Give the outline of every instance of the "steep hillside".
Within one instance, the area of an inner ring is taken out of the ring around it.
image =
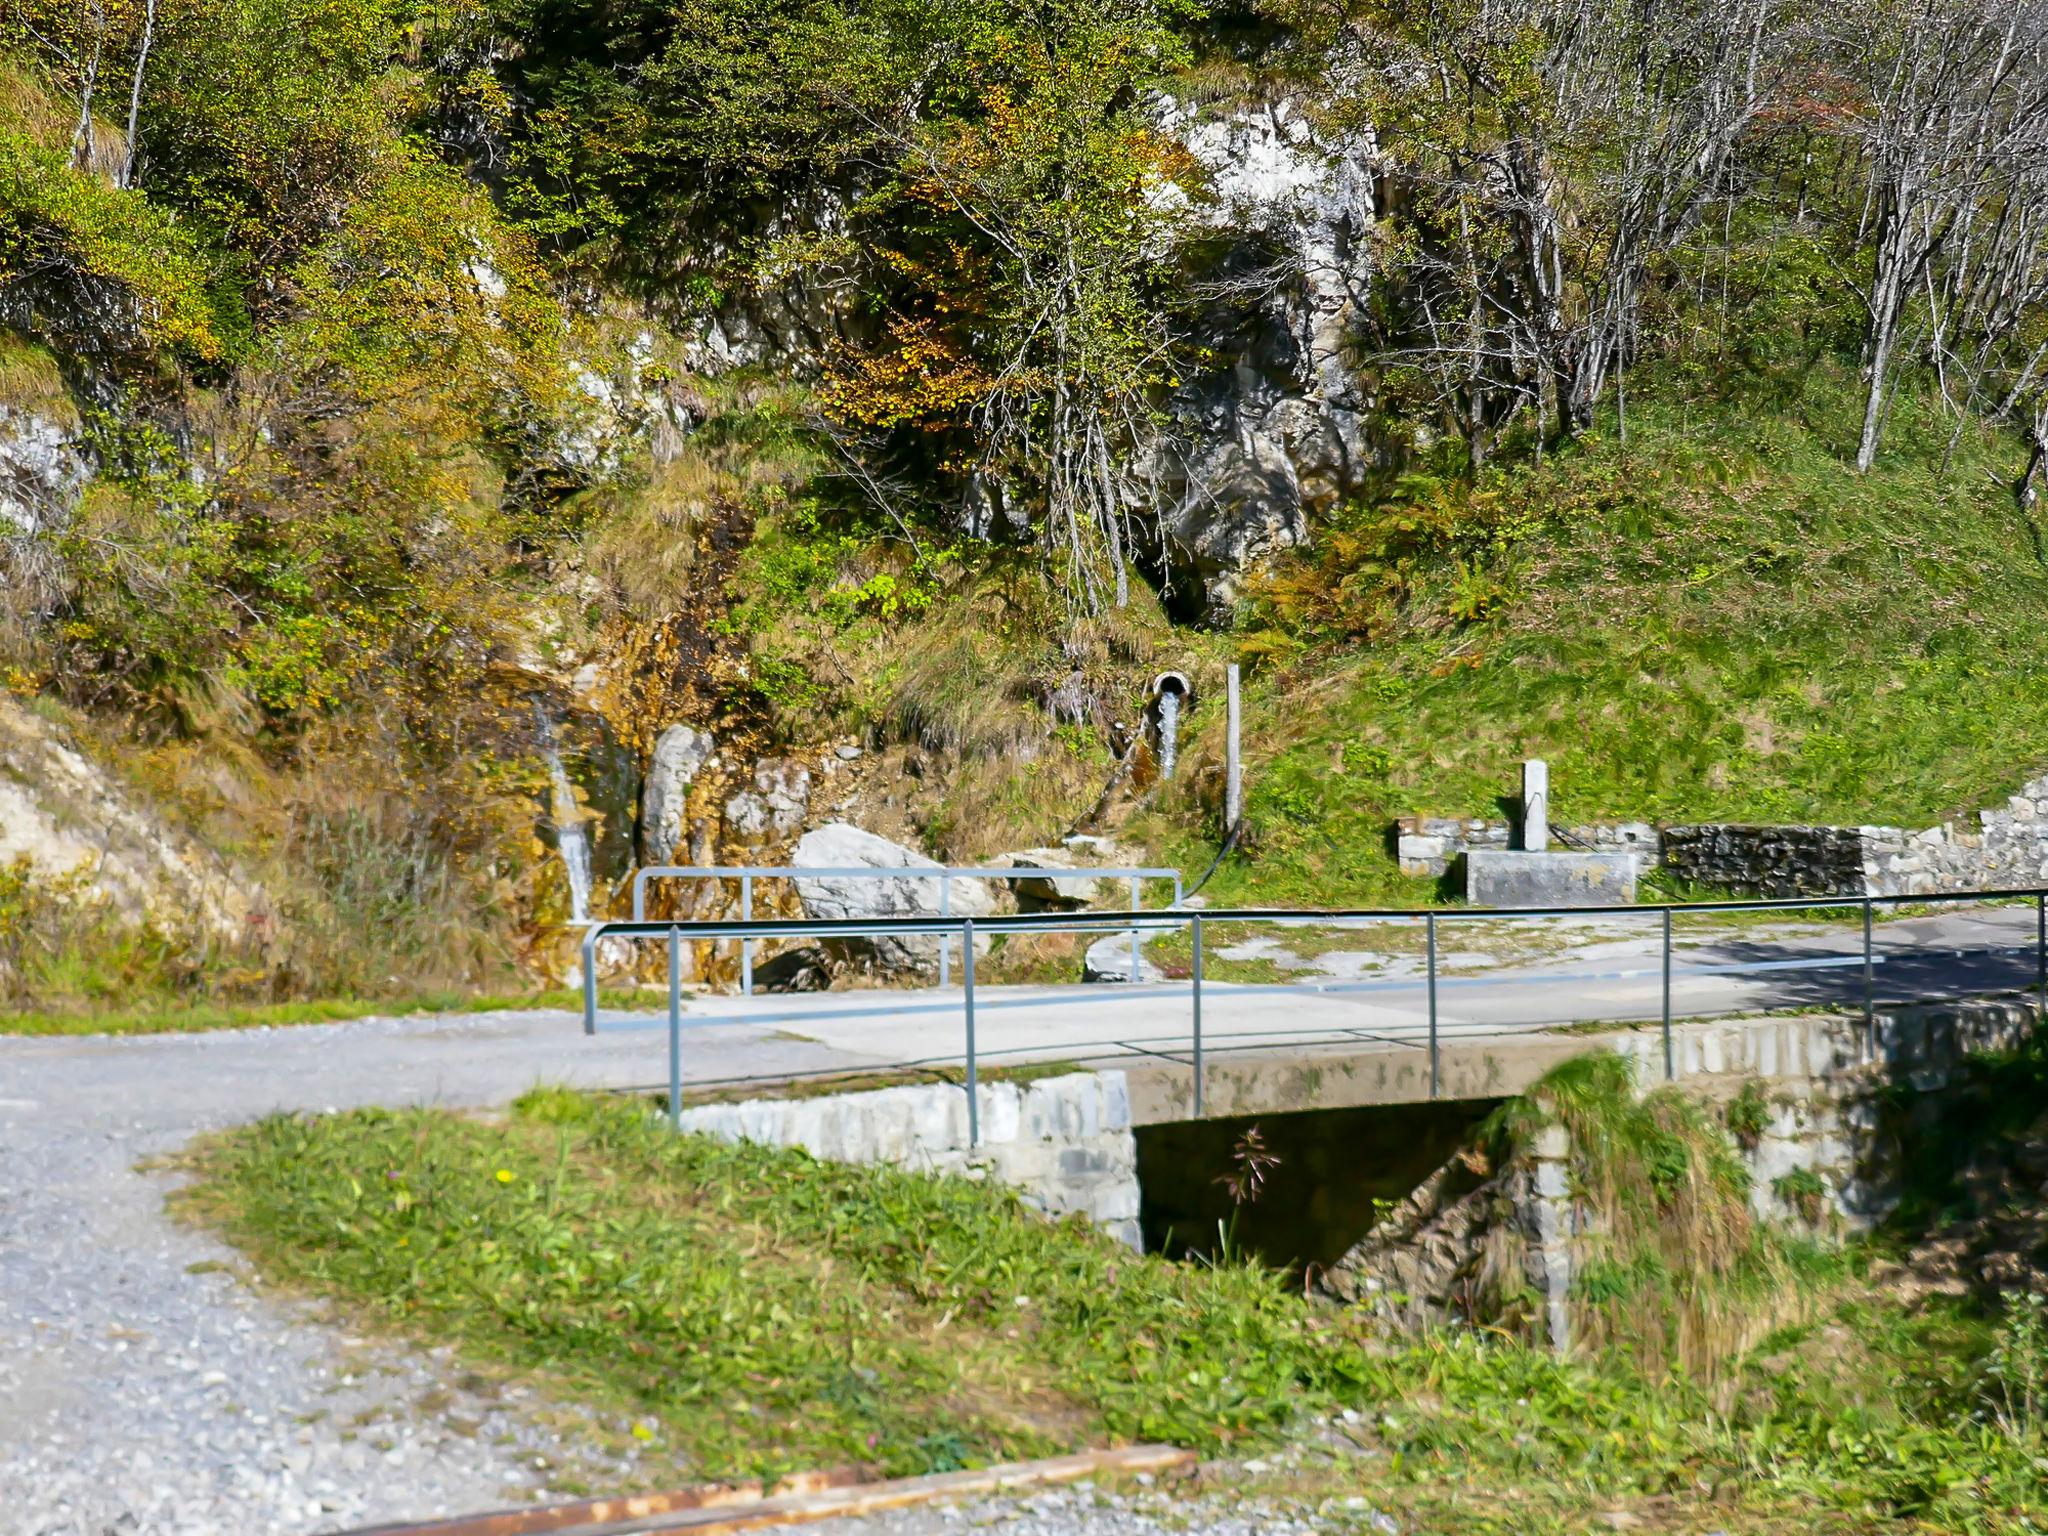
[[[1386,833],[1397,814],[1489,812],[1524,755],[1549,757],[1563,817],[1919,819],[1996,800],[2048,764],[2038,675],[2048,595],[2036,509],[2048,431],[2048,7],[1870,2],[1854,26],[1810,25],[1785,7],[1293,5],[608,0],[27,4],[0,20],[0,678],[114,776],[122,803],[259,900],[227,937],[165,897],[115,976],[80,959],[117,917],[87,871],[13,862],[0,991],[8,1007],[100,1007],[109,993],[217,1003],[506,987],[562,974],[574,919],[607,910],[639,861],[783,860],[802,834],[835,819],[960,860],[1094,832],[1194,871],[1221,843],[1219,706],[1225,664],[1247,664],[1250,812],[1211,895],[1284,901],[1432,898],[1396,875]],[[1172,776],[1144,718],[1151,679],[1172,670],[1195,692]],[[1930,107],[1898,86],[1937,64],[1958,86]]]
[[[2048,556],[2038,515],[2015,507],[2008,489],[2024,455],[2011,440],[1915,400],[1901,403],[1887,454],[1863,477],[1841,461],[1857,400],[1846,371],[1825,363],[1791,376],[1736,375],[1712,393],[1665,382],[1632,403],[1625,447],[1612,426],[1547,466],[1503,474],[1478,491],[1438,482],[1414,484],[1269,577],[1242,647],[1255,658],[1246,716],[1252,856],[1218,875],[1218,898],[1421,898],[1427,887],[1394,875],[1386,827],[1399,814],[1498,817],[1526,756],[1548,759],[1558,819],[1737,820],[1923,825],[2003,799],[2048,762]],[[1216,793],[1221,737],[1212,710],[1187,757],[1192,779],[1151,824],[1165,841]]]

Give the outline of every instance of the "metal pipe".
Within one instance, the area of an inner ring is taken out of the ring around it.
[[[680,1132],[681,1098],[681,1059],[680,1046],[681,1024],[681,935],[679,930],[670,928],[668,945],[669,1037],[668,1046],[669,1086],[668,1111],[672,1131]]]
[[[979,1146],[978,1089],[976,1046],[974,922],[971,917],[964,920],[962,928],[964,991],[965,1043],[965,1068],[971,1148]]]
[[[585,1036],[594,1036],[596,1029],[597,991],[595,969],[595,945],[601,925],[593,924],[587,928],[582,943],[583,1019]]]
[[[950,954],[951,938],[949,934],[939,939],[939,965],[938,986],[943,989],[949,985],[950,975]],[[950,875],[941,875],[940,917],[950,917]]]
[[[753,938],[743,938],[741,942],[742,982],[742,994],[749,997],[753,996]],[[748,874],[741,877],[742,921],[752,922],[752,876]]]
[[[1430,1100],[1438,1098],[1440,1083],[1440,1065],[1437,981],[1437,950],[1436,913],[1426,913],[1428,1032]]]
[[[1133,984],[1139,983],[1141,979],[1140,937],[1138,928],[1134,925],[1130,932],[1131,959],[1130,964],[1130,979]],[[1132,876],[1129,882],[1131,912],[1135,914],[1140,910],[1140,886],[1138,877]]]
[[[1672,972],[1673,968],[1672,913],[1667,906],[1662,913],[1662,1039],[1665,1079],[1670,1082],[1675,1079],[1672,1026]]]
[[[1873,903],[1866,898],[1862,905],[1863,949],[1863,978],[1866,1051],[1874,1059],[1876,1044],[1874,1005]]]
[[[2038,1006],[2037,1025],[2048,1028],[2048,893],[2036,894],[2037,924],[2037,1002]]]
[[[1226,743],[1226,772],[1223,834],[1226,838],[1242,817],[1242,806],[1240,665],[1234,662],[1227,666]]]
[[[1192,1029],[1193,1064],[1193,1104],[1195,1117],[1200,1118],[1204,1113],[1205,1089],[1205,1068],[1203,1030],[1203,917],[1197,912],[1191,920],[1192,958]]]

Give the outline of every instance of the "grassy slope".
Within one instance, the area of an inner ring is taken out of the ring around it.
[[[1853,382],[1823,366],[1784,386],[1759,379],[1736,399],[1687,400],[1668,390],[1631,410],[1626,448],[1609,436],[1542,468],[1515,471],[1516,490],[1547,514],[1535,535],[1505,542],[1491,564],[1504,596],[1487,617],[1464,625],[1442,618],[1451,574],[1425,574],[1404,632],[1384,642],[1327,648],[1262,670],[1250,680],[1246,714],[1249,808],[1258,857],[1229,865],[1211,889],[1221,900],[1422,898],[1428,887],[1395,874],[1385,831],[1396,814],[1497,815],[1525,756],[1549,759],[1556,817],[1927,823],[1951,812],[1995,804],[2048,763],[2048,567],[2039,526],[2018,514],[2007,489],[2019,461],[2008,441],[1968,431],[1945,469],[1950,419],[1920,402],[1902,400],[1879,466],[1860,478],[1838,456],[1853,436]],[[1145,828],[1193,868],[1205,862],[1213,820],[1171,805]],[[1187,760],[1197,783],[1220,759],[1220,711],[1210,710]]]
[[[1682,1377],[1656,1383],[1617,1361],[1566,1363],[1508,1340],[1453,1333],[1398,1347],[1366,1339],[1360,1319],[1310,1305],[1258,1270],[1177,1266],[1131,1254],[1080,1224],[1044,1222],[1004,1191],[971,1182],[814,1163],[801,1154],[672,1137],[642,1107],[543,1091],[498,1125],[425,1110],[270,1120],[201,1147],[191,1206],[242,1245],[271,1280],[332,1296],[413,1337],[455,1343],[469,1362],[543,1375],[561,1397],[589,1405],[588,1434],[631,1423],[645,1480],[858,1461],[901,1472],[1092,1442],[1159,1437],[1209,1449],[1268,1447],[1301,1427],[1300,1414],[1360,1408],[1345,1454],[1295,1463],[1280,1479],[1287,1492],[1328,1500],[1339,1529],[1347,1495],[1411,1512],[1403,1528],[1532,1531],[1606,1528],[1600,1512],[1622,1505],[1661,1529],[1766,1531],[1868,1529],[1872,1517],[1920,1516],[1938,1528],[2023,1529],[2043,1515],[2033,1442],[2004,1438],[1973,1418],[1978,1392],[1935,1314],[1913,1320],[1877,1302],[1853,1303],[1820,1333],[1787,1330],[1720,1402]]]

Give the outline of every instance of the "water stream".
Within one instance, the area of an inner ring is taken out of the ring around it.
[[[1167,688],[1160,692],[1157,699],[1158,721],[1158,757],[1159,775],[1162,781],[1172,776],[1177,757],[1177,733],[1182,696],[1177,689]]]
[[[589,922],[592,881],[591,849],[584,817],[561,757],[552,720],[542,718],[544,748],[551,775],[551,814],[570,889],[571,921],[580,924]]]

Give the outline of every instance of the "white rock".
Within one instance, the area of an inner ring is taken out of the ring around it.
[[[790,759],[763,759],[754,766],[753,789],[728,798],[724,810],[727,833],[746,846],[758,846],[783,839],[800,827],[809,805],[811,776],[808,768]]]
[[[941,912],[941,882],[937,877],[919,878],[851,874],[797,879],[794,883],[806,916],[822,920],[896,916],[935,916]],[[804,834],[791,853],[791,865],[802,868],[898,870],[940,870],[943,866],[911,849],[845,822],[832,822]],[[936,940],[881,938],[864,942],[884,967],[922,969],[935,962]],[[953,917],[984,917],[996,911],[988,881],[954,878],[946,905]]]
[[[1089,874],[1013,878],[1011,885],[1020,900],[1038,905],[1068,908],[1083,908],[1105,902],[1109,893],[1105,879]],[[1005,865],[1052,870],[1069,870],[1076,867],[1076,860],[1067,850],[1038,848],[1004,854],[998,862]]]
[[[675,724],[664,730],[657,740],[643,788],[642,830],[643,852],[647,862],[657,864],[673,862],[685,841],[685,819],[690,788],[716,749],[712,735],[688,724]]]
[[[1132,979],[1131,957],[1132,941],[1127,933],[1111,933],[1091,943],[1084,955],[1082,981],[1092,983],[1129,983]],[[1141,943],[1137,981],[1144,983],[1155,983],[1165,980],[1164,973],[1148,959],[1144,957]]]

